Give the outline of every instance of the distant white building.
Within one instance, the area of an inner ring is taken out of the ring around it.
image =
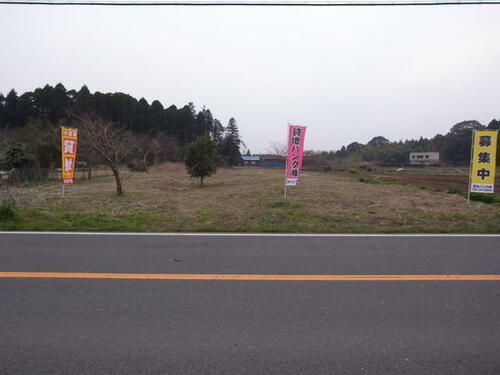
[[[409,154],[409,164],[412,165],[439,165],[440,162],[439,157],[439,152],[413,152]]]

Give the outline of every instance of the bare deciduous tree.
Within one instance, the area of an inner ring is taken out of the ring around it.
[[[156,139],[157,145],[154,151],[154,164],[156,165],[163,161],[179,161],[184,160],[184,152],[183,148],[175,138],[171,137],[167,133],[163,132],[157,135],[155,139]]]
[[[132,165],[133,170],[140,172],[148,172],[150,159],[152,155],[153,157],[161,148],[161,144],[159,138],[154,137],[149,134],[138,134],[131,138],[132,143],[132,147],[139,157],[135,159]]]
[[[117,196],[123,195],[123,179],[120,173],[120,167],[126,160],[132,150],[132,137],[130,133],[115,126],[111,122],[100,119],[92,118],[88,116],[83,116],[77,126],[80,133],[80,142],[101,157],[105,164],[110,167],[115,178]]]
[[[269,147],[267,151],[270,154],[278,156],[286,156],[287,152],[287,147],[285,143],[276,142],[272,142]]]

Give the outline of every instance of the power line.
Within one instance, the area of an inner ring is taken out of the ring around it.
[[[127,1],[110,1],[106,0],[102,1],[68,0],[57,0],[53,1],[49,0],[0,0],[0,5],[36,5],[69,6],[73,5],[84,6],[246,6],[263,7],[267,6],[278,7],[351,7],[395,6],[435,6],[458,5],[500,5],[500,0],[424,0],[420,1],[414,0],[403,0],[385,1],[381,0],[367,1],[363,0],[357,1],[328,0],[306,1],[277,1],[273,0],[265,1],[238,1],[226,0],[204,1],[197,0],[177,1],[162,0],[156,1],[139,1],[135,0]]]

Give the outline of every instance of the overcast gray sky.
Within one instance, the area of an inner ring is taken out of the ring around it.
[[[150,101],[157,99],[166,107],[172,104],[181,106],[192,100],[199,110],[204,104],[225,124],[232,115],[236,118],[244,141],[253,152],[263,152],[274,142],[284,142],[286,122],[309,125],[305,148],[319,150],[336,149],[353,141],[366,142],[379,134],[395,140],[446,133],[452,125],[463,120],[475,119],[483,123],[500,117],[500,6],[471,6],[348,8],[151,7],[57,7],[0,5],[0,23],[3,35],[0,51],[0,92],[6,94],[13,87],[20,93],[48,84],[63,83],[67,89],[78,89],[86,83],[91,91],[111,92],[120,91]]]

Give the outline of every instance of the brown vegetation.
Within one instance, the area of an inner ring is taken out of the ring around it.
[[[168,163],[152,169],[148,174],[130,173],[127,178],[127,190],[124,197],[113,196],[113,184],[110,178],[98,178],[89,183],[80,183],[66,189],[67,199],[63,203],[60,198],[60,185],[53,184],[18,190],[17,196],[21,206],[21,214],[27,219],[11,228],[34,229],[176,231],[329,232],[500,232],[499,205],[474,202],[469,207],[461,196],[419,189],[411,186],[375,184],[362,183],[351,176],[340,176],[330,173],[304,172],[297,187],[288,189],[288,199],[283,201],[283,171],[253,168],[221,169],[207,184],[207,189],[199,189],[196,181],[186,174],[184,165],[177,163]]]

